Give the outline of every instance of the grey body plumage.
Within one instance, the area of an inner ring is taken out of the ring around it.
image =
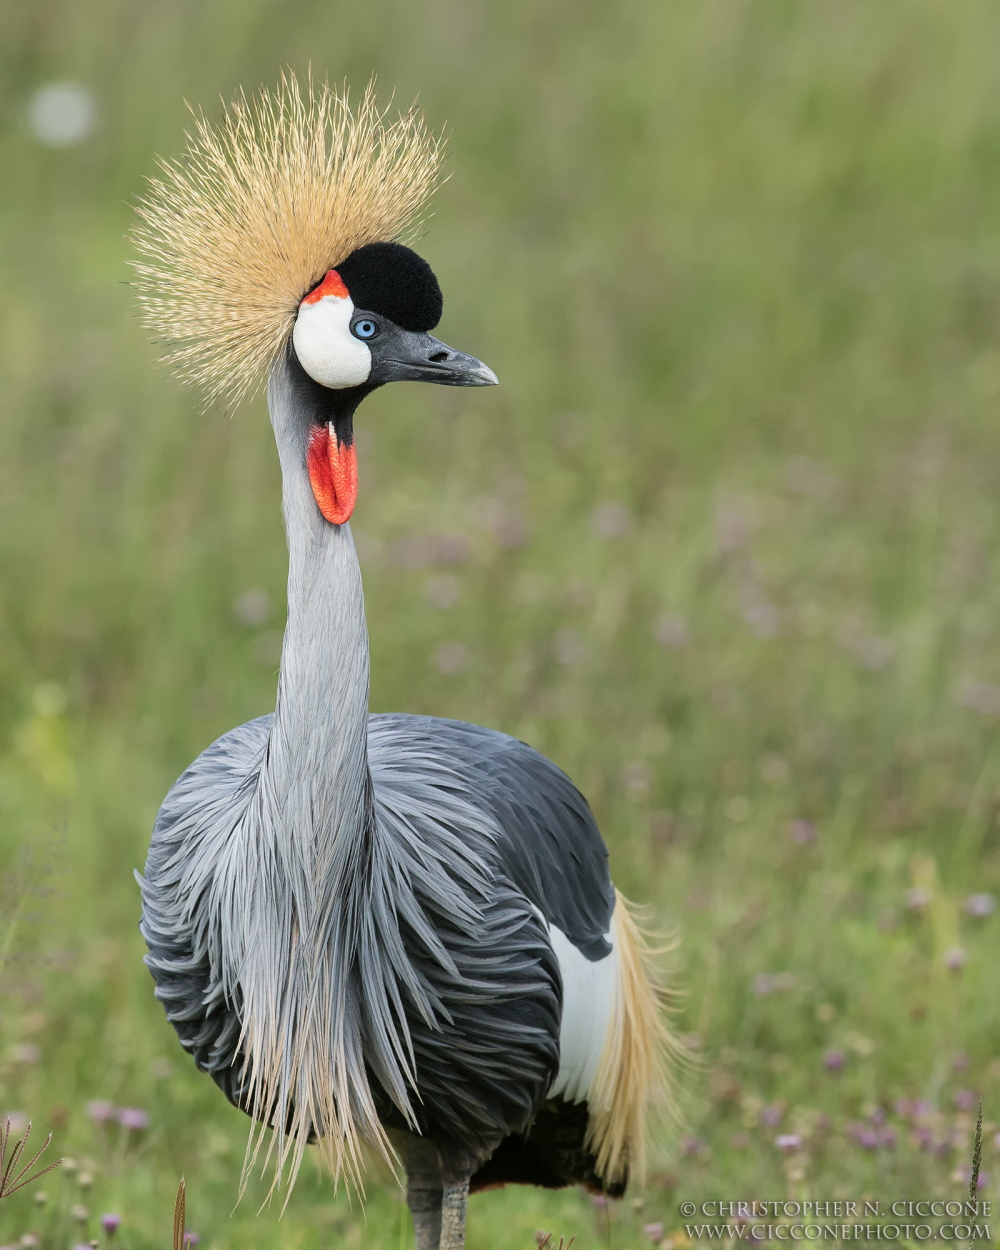
[[[540,1107],[556,1073],[561,989],[557,964],[537,912],[569,934],[582,951],[604,954],[613,901],[603,844],[575,786],[549,762],[518,740],[474,726],[420,716],[386,715],[369,717],[368,756],[372,790],[371,827],[355,872],[343,885],[353,914],[375,901],[374,929],[381,939],[368,953],[377,968],[355,965],[357,1028],[373,1049],[363,1057],[374,1075],[391,1065],[395,1053],[369,1019],[371,1000],[400,975],[387,952],[401,942],[416,986],[400,1003],[416,1061],[421,1099],[413,1113],[422,1132],[447,1137],[479,1157],[491,1152],[498,1138],[523,1129]],[[157,993],[184,1046],[236,1105],[244,1105],[238,1006],[220,991],[222,976],[213,958],[211,895],[189,871],[192,861],[202,857],[207,875],[229,848],[206,825],[226,826],[240,808],[246,811],[266,753],[272,718],[267,715],[231,731],[206,750],[174,785],[157,820],[145,878],[142,931],[151,950],[146,961],[157,981]],[[398,1111],[382,1093],[380,1111],[387,1122],[403,1128]],[[563,861],[567,851],[580,873],[567,876]],[[594,906],[588,916],[580,902],[584,892]],[[390,879],[373,889],[370,874]]]

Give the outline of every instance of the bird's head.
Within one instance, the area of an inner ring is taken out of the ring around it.
[[[290,466],[305,452],[314,494],[322,515],[334,525],[348,520],[355,502],[357,476],[352,423],[357,403],[372,390],[390,381],[423,381],[455,386],[490,386],[498,380],[488,367],[431,336],[442,312],[441,290],[428,264],[400,241],[411,236],[442,168],[443,140],[432,135],[415,107],[391,123],[376,104],[373,83],[353,110],[346,94],[309,81],[304,95],[293,74],[286,74],[274,92],[264,90],[252,101],[240,93],[216,124],[198,113],[183,161],[165,161],[139,203],[132,238],[140,254],[135,266],[140,319],[166,347],[163,357],[185,381],[199,385],[208,401],[221,400],[233,407],[266,377],[285,379],[291,373],[297,400],[295,420],[270,412]]]
[[[497,384],[496,374],[479,360],[452,349],[429,333],[439,322],[444,304],[439,285],[430,265],[409,248],[395,242],[376,242],[358,249],[307,293],[299,305],[292,337],[297,359],[312,379],[330,389],[347,389],[362,385],[372,387],[395,381],[417,381],[456,386],[480,386]]]
[[[437,280],[428,263],[407,247],[393,242],[374,242],[356,250],[326,275],[300,302],[292,334],[292,348],[298,364],[317,385],[341,393],[320,408],[309,437],[308,468],[316,502],[327,521],[339,525],[350,517],[356,498],[357,471],[353,435],[353,415],[359,401],[372,390],[393,381],[420,381],[452,386],[484,386],[497,384],[496,374],[480,360],[455,350],[429,333],[440,321],[444,301]]]

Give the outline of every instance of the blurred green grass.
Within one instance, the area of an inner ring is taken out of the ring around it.
[[[397,387],[370,399],[360,413],[361,487],[355,521],[372,632],[373,706],[461,717],[514,732],[551,756],[582,785],[608,838],[617,884],[681,937],[670,972],[683,992],[676,1023],[697,1054],[682,1145],[661,1150],[638,1209],[626,1202],[608,1216],[574,1193],[500,1192],[473,1200],[470,1246],[528,1246],[536,1227],[637,1250],[645,1223],[680,1227],[679,1199],[957,1194],[971,1126],[962,1090],[983,1092],[991,1135],[1000,1093],[997,916],[969,917],[967,895],[1000,892],[1000,568],[997,563],[1000,262],[1000,13],[989,3],[743,3],[349,4],[13,0],[0,13],[0,837],[9,955],[2,974],[0,1107],[29,1113],[81,1167],[45,1181],[46,1206],[20,1194],[0,1214],[8,1242],[35,1228],[55,1247],[99,1236],[98,1213],[120,1210],[124,1247],[166,1245],[177,1176],[188,1175],[190,1223],[208,1247],[408,1246],[399,1193],[374,1173],[366,1211],[305,1174],[281,1222],[253,1190],[231,1217],[247,1127],[181,1054],[142,966],[133,868],[142,864],[154,813],[171,780],[218,733],[273,706],[285,573],[277,461],[260,399],[232,418],[208,413],[161,372],[131,316],[124,232],[155,153],[180,150],[187,98],[212,112],[220,95],[274,81],[283,64],[361,86],[372,73],[451,134],[451,170],[420,248],[438,272],[447,301],[441,336],[493,365],[503,386],[486,394]],[[95,136],[67,151],[37,146],[24,119],[36,87],[66,78],[87,84],[99,104]],[[149,1131],[129,1136],[87,1118],[93,1098],[146,1109]],[[1000,1161],[988,1146],[986,1192],[997,1197]],[[773,1145],[778,1132],[804,1139],[788,1157]],[[82,1200],[91,1219],[72,1230],[68,1207]]]

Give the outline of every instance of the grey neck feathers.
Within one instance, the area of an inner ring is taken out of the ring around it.
[[[276,706],[263,780],[275,825],[291,833],[289,852],[311,864],[314,878],[328,867],[328,855],[339,838],[356,839],[366,818],[369,657],[361,575],[349,525],[333,526],[319,513],[309,481],[305,455],[312,416],[287,361],[275,368],[268,389],[268,399],[283,475],[283,508],[289,551],[288,612]]]

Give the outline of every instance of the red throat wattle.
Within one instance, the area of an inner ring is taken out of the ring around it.
[[[330,425],[312,427],[307,459],[310,482],[318,506],[325,519],[332,524],[341,525],[349,519],[355,507],[358,481],[357,459],[354,442],[339,444],[335,433]]]

